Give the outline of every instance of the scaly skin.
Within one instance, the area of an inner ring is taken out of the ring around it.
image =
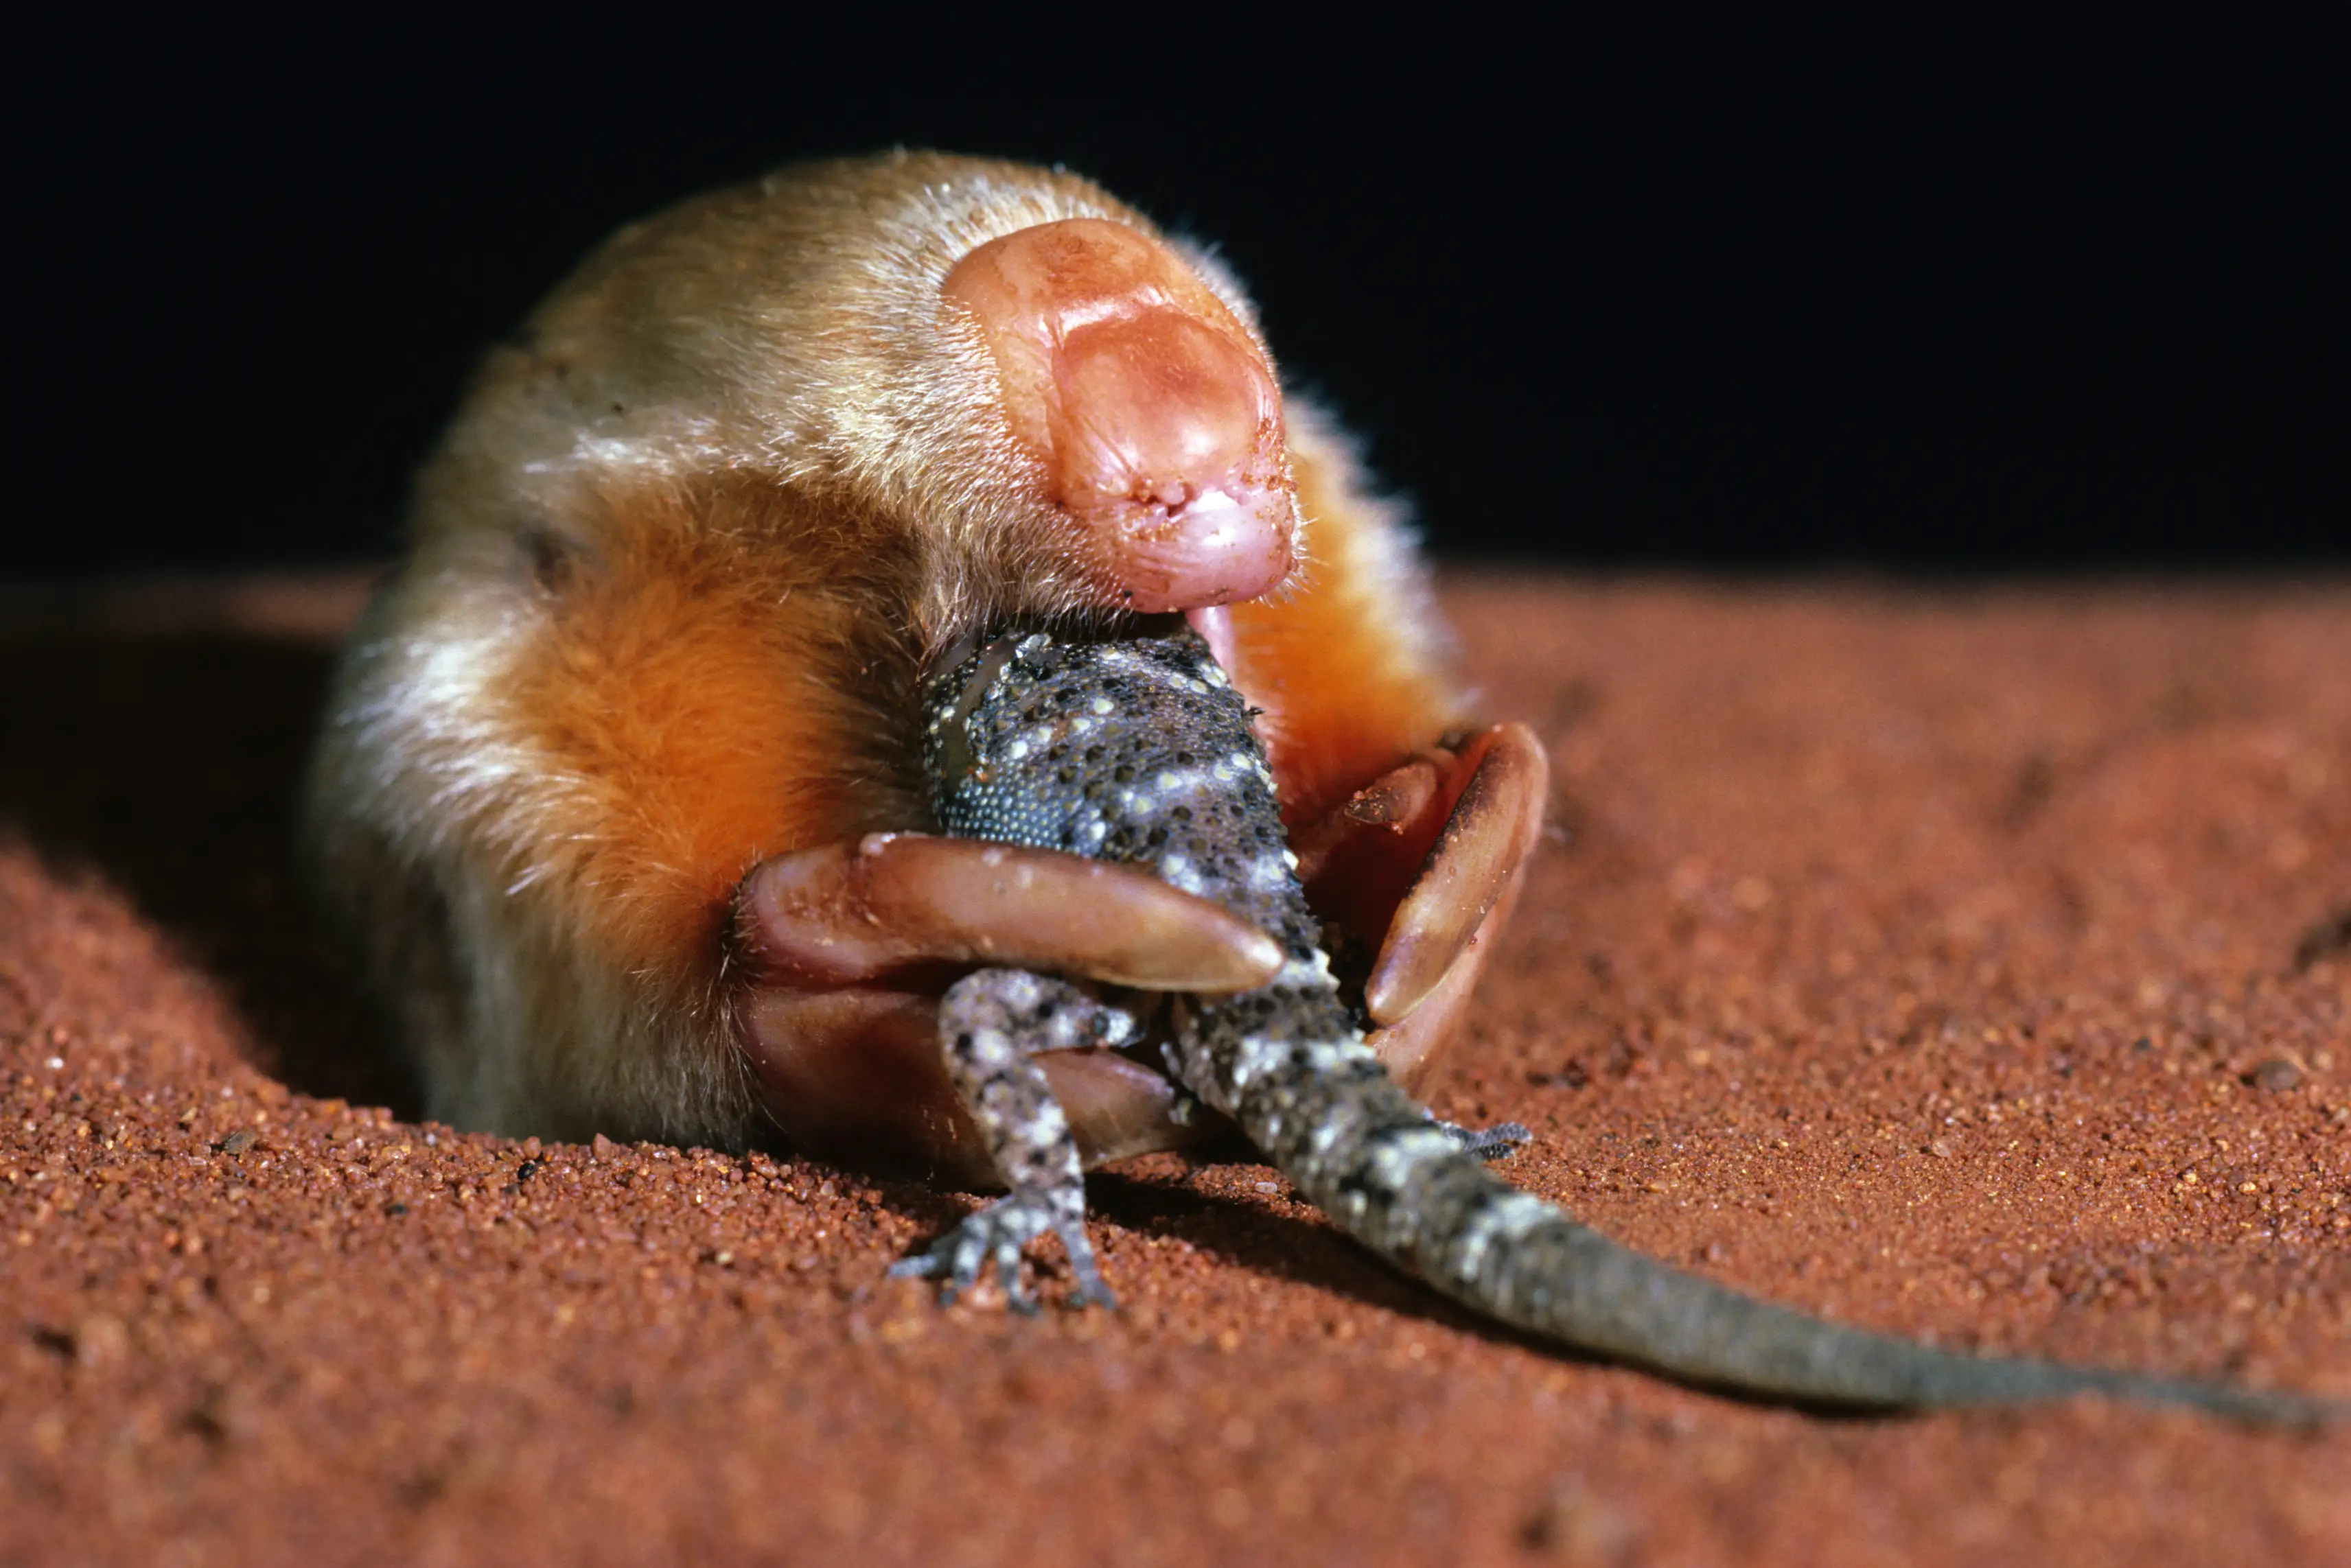
[[[1648,1366],[1684,1379],[1789,1401],[1862,1407],[1910,1408],[2037,1400],[2093,1392],[2273,1423],[2339,1419],[2346,1412],[2322,1401],[2027,1360],[1970,1357],[1825,1322],[1741,1295],[1634,1253],[1491,1174],[1482,1158],[1527,1136],[1513,1127],[1482,1137],[1437,1121],[1389,1080],[1338,988],[1297,878],[1249,710],[1193,634],[1074,642],[1040,632],[1002,639],[930,685],[925,764],[941,825],[953,834],[1140,865],[1266,929],[1283,949],[1284,965],[1270,985],[1237,994],[1178,999],[1164,1057],[1174,1079],[1238,1127],[1311,1199],[1379,1255],[1479,1313],[1576,1347]],[[943,1048],[1011,1192],[895,1270],[967,1285],[993,1259],[1017,1304],[1019,1250],[1049,1229],[1065,1243],[1085,1302],[1108,1300],[1082,1231],[1082,1179],[1066,1124],[1029,1055],[1135,1039],[1141,1021],[1072,985],[1015,970],[984,970],[957,984],[942,1011]]]

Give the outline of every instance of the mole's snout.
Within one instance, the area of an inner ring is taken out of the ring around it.
[[[1011,434],[1041,462],[1050,501],[1078,528],[1079,545],[1128,607],[1156,613],[1251,599],[1279,585],[1291,567],[1297,523],[1278,385],[1261,349],[1224,304],[1170,249],[1131,227],[1104,220],[1072,219],[1025,228],[972,251],[944,279],[946,296],[973,313],[994,356]]]

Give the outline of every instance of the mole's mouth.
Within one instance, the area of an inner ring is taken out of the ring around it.
[[[1111,609],[1088,609],[1073,613],[1017,617],[990,622],[959,636],[925,660],[917,686],[926,696],[925,707],[935,707],[937,685],[970,665],[976,657],[1000,645],[1008,648],[1031,632],[1044,632],[1062,643],[1106,643],[1165,639],[1179,635],[1188,626],[1202,638],[1220,664],[1228,666],[1225,655],[1231,643],[1229,615],[1220,607],[1183,612],[1148,613]],[[1000,657],[988,665],[989,676],[1003,666]]]
[[[1232,675],[1236,637],[1229,607],[1221,604],[1196,607],[1183,612],[1183,618],[1207,644],[1212,657],[1228,676]]]

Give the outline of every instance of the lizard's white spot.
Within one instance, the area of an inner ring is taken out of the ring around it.
[[[1371,1172],[1381,1185],[1393,1190],[1401,1187],[1417,1167],[1458,1151],[1447,1135],[1433,1127],[1425,1130],[1415,1128],[1382,1139],[1371,1162]]]
[[[1488,1199],[1449,1247],[1457,1277],[1474,1278],[1482,1269],[1487,1253],[1498,1242],[1508,1244],[1516,1242],[1553,1216],[1553,1210],[1545,1202],[1521,1192],[1511,1192]]]
[[[1318,949],[1310,960],[1289,959],[1275,977],[1279,981],[1295,986],[1314,986],[1329,979],[1327,961]]]

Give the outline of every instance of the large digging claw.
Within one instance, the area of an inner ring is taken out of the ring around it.
[[[1496,905],[1506,902],[1540,836],[1549,764],[1540,742],[1524,724],[1503,724],[1486,733],[1476,764],[1420,873],[1395,914],[1366,989],[1366,1005],[1375,1023],[1393,1025],[1428,1000],[1470,948]]]
[[[1077,1282],[1067,1300],[1070,1306],[1116,1306],[1115,1296],[1101,1277],[1081,1219],[1057,1216],[1050,1199],[1017,1193],[994,1201],[967,1218],[925,1250],[896,1262],[888,1272],[893,1276],[941,1280],[941,1302],[950,1303],[975,1282],[992,1259],[1010,1310],[1028,1314],[1039,1310],[1039,1303],[1020,1283],[1020,1259],[1028,1242],[1050,1231],[1061,1239]]]

